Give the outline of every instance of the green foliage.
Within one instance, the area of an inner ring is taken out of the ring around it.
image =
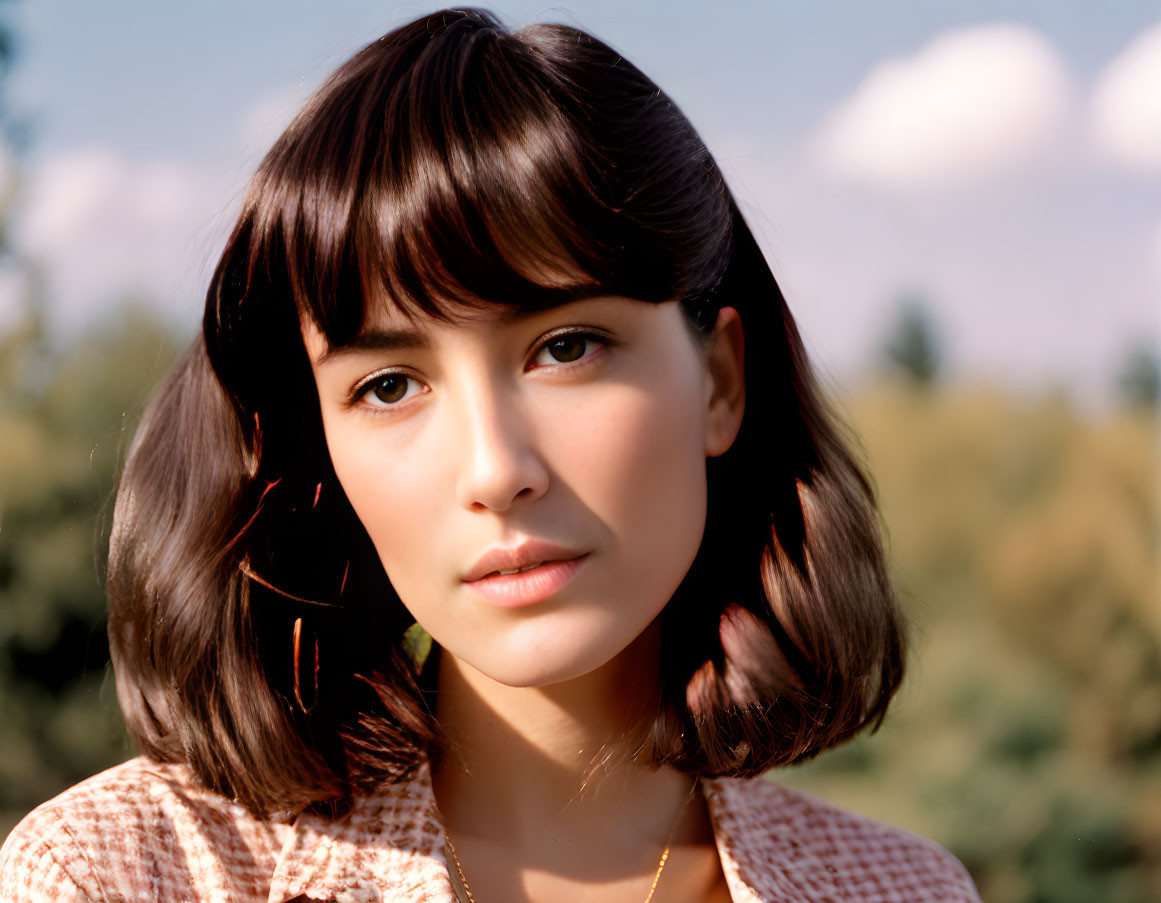
[[[898,307],[895,319],[889,330],[881,351],[881,359],[887,371],[896,374],[917,385],[930,385],[935,381],[941,368],[940,350],[933,321],[925,305],[919,297],[912,295],[902,297]]]
[[[1127,903],[1161,898],[1161,528],[1157,416],[1140,406],[1095,419],[1082,417],[1058,397],[1022,402],[993,391],[945,388],[935,393],[896,383],[869,389],[848,403],[854,424],[864,438],[888,528],[893,568],[906,612],[914,622],[910,676],[883,730],[852,742],[874,766],[853,773],[848,750],[779,774],[778,779],[939,840],[967,863],[988,903],[1079,901]]]
[[[431,651],[433,641],[431,635],[417,622],[407,629],[403,638],[403,646],[406,652],[413,660],[417,671],[422,669]]]
[[[34,307],[21,323],[0,338],[0,711],[0,831],[10,826],[24,811],[72,783],[125,757],[129,751],[117,708],[104,629],[105,605],[99,569],[104,557],[106,515],[110,512],[116,468],[148,392],[177,351],[174,339],[156,318],[139,309],[129,309],[111,322],[55,352],[46,341]]]
[[[1148,345],[1140,345],[1130,351],[1123,364],[1118,379],[1118,388],[1121,399],[1130,407],[1145,407],[1157,409],[1161,401],[1161,359],[1156,348]]]

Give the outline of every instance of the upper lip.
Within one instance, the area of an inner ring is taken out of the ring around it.
[[[576,559],[586,553],[539,540],[526,540],[515,546],[491,548],[471,568],[463,578],[463,583],[480,579],[496,571],[517,569],[544,562]]]

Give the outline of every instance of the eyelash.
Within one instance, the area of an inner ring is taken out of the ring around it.
[[[585,354],[575,361],[536,366],[531,369],[540,369],[546,366],[571,370],[588,365],[601,349],[613,346],[615,342],[611,337],[592,331],[580,329],[564,329],[545,336],[535,347],[531,354],[533,361],[554,342],[563,338],[581,338],[597,346],[596,351]],[[372,374],[355,385],[351,391],[348,403],[350,407],[361,407],[376,415],[388,412],[400,406],[412,396],[406,394],[400,399],[394,402],[379,404],[362,403],[365,396],[373,390],[378,383],[390,377],[401,377],[411,382],[419,383],[417,379],[404,372],[397,370],[384,370]]]

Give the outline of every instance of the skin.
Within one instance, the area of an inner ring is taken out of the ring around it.
[[[726,452],[736,437],[744,408],[742,328],[736,310],[724,308],[708,340],[693,336],[677,303],[650,304],[607,295],[512,319],[500,306],[445,322],[406,318],[384,305],[371,318],[355,347],[331,349],[312,323],[303,325],[334,469],[403,603],[441,646],[437,716],[452,743],[452,756],[434,777],[437,800],[477,901],[644,900],[670,827],[676,824],[676,843],[655,900],[728,900],[704,804],[699,794],[685,807],[692,782],[669,769],[649,770],[616,757],[596,781],[584,782],[594,755],[618,739],[650,695],[658,663],[658,615],[690,567],[703,535],[706,507],[705,458]],[[462,581],[486,550],[529,538],[548,540],[586,556],[571,582],[550,599],[520,608],[498,608]],[[382,342],[385,333],[407,331],[408,347]]]

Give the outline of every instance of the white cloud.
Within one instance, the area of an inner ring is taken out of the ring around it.
[[[266,98],[243,113],[224,158],[197,163],[160,159],[133,160],[121,151],[105,147],[79,148],[44,159],[31,169],[12,216],[12,240],[17,250],[38,263],[46,278],[51,317],[66,331],[86,324],[130,296],[193,323],[200,310],[208,279],[242,196],[242,188],[261,157],[293,117],[308,92],[301,85]],[[4,181],[4,156],[0,153],[0,197]],[[0,320],[9,305],[0,296]]]
[[[1161,173],[1161,23],[1157,23],[1142,33],[1102,71],[1096,82],[1090,100],[1090,121],[1097,143],[1110,158],[1132,169],[1148,173]]]
[[[39,264],[46,276],[52,316],[65,329],[81,325],[130,295],[188,319],[205,284],[204,273],[213,247],[220,244],[224,226],[222,212],[231,195],[205,173],[186,164],[169,161],[134,162],[109,149],[89,148],[52,157],[32,171],[14,217],[13,238],[16,248]]]
[[[795,161],[764,153],[761,145],[736,142],[721,157],[730,185],[784,292],[815,365],[847,391],[864,379],[902,291],[918,291],[928,305],[945,345],[947,372],[952,380],[984,380],[1023,393],[1066,387],[1078,402],[1095,410],[1111,402],[1112,376],[1120,365],[1127,336],[1161,336],[1161,312],[1156,304],[1161,265],[1161,222],[1154,214],[1143,222],[1136,201],[1124,208],[1122,198],[1140,196],[1131,189],[1088,207],[1092,185],[1069,179],[1036,184],[1026,191],[1003,190],[947,193],[936,203],[914,203],[912,197],[852,191],[850,185],[794,167]],[[1059,215],[1063,208],[1088,215]]]
[[[1071,102],[1070,79],[1057,51],[1045,38],[1027,27],[1011,24],[994,24],[951,31],[938,36],[913,56],[885,61],[870,71],[852,95],[824,121],[815,139],[814,151],[824,170],[834,175],[879,185],[924,187],[992,173],[1032,160],[1058,129]]]

